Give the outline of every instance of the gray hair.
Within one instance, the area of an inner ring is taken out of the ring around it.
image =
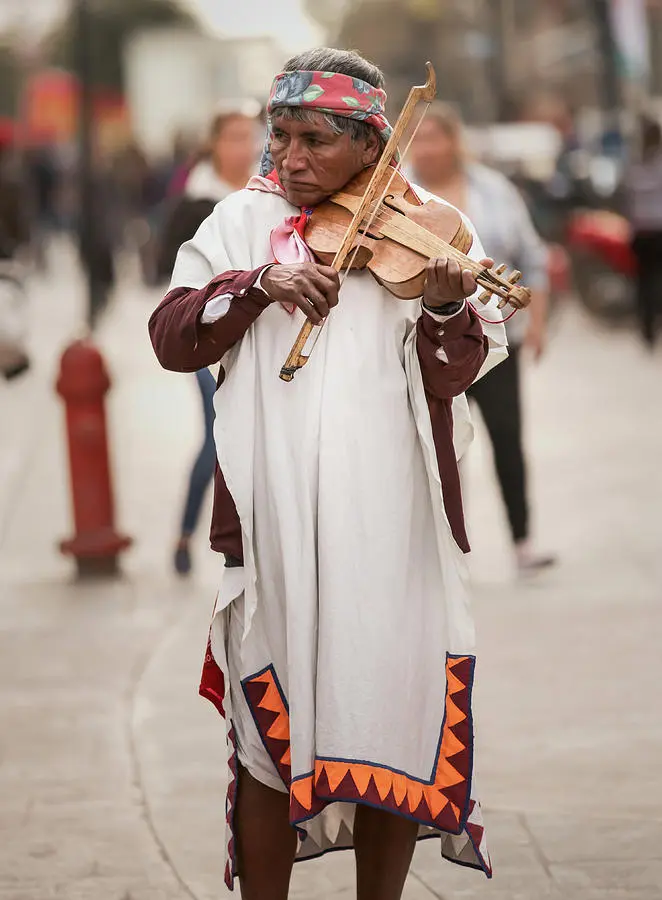
[[[285,120],[294,120],[313,125],[318,124],[320,119],[326,123],[336,135],[340,135],[344,133],[348,133],[353,144],[363,141],[368,141],[372,134],[376,132],[373,126],[359,120],[299,107],[282,107],[276,109],[272,112],[271,117],[274,124],[278,119]]]
[[[385,79],[382,71],[355,51],[321,47],[300,54],[291,58],[284,66],[284,71],[323,71],[334,72],[364,81],[376,88],[384,89]],[[284,107],[273,110],[272,120],[279,118],[314,124],[321,118],[331,129],[336,134],[348,133],[352,143],[367,141],[376,130],[373,126],[359,120],[298,107]]]
[[[358,52],[325,47],[321,47],[300,54],[291,58],[284,66],[284,71],[323,71],[334,72],[364,81],[376,88],[383,89],[385,84],[385,79],[381,70],[376,66],[361,56]]]

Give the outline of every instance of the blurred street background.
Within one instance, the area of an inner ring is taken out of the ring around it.
[[[440,98],[462,112],[470,154],[515,181],[549,253],[550,300],[545,352],[537,363],[525,357],[522,387],[534,539],[557,563],[532,576],[519,578],[483,421],[464,469],[479,641],[477,692],[478,769],[495,869],[494,880],[439,862],[436,841],[418,848],[406,900],[650,900],[662,896],[662,723],[659,686],[662,675],[662,476],[662,347],[642,331],[628,178],[642,155],[642,119],[650,125],[662,114],[662,3],[657,0],[253,0],[0,0],[0,365],[0,621],[0,900],[210,900],[223,896],[225,734],[216,712],[196,696],[206,632],[223,565],[207,546],[212,492],[204,496],[199,528],[187,536],[188,578],[175,558],[191,465],[198,451],[204,423],[195,378],[161,371],[149,343],[147,320],[168,286],[162,235],[179,202],[178,183],[204,156],[213,119],[234,109],[260,123],[272,80],[290,54],[321,44],[357,49],[385,70],[392,120],[429,59],[436,67]],[[60,548],[75,530],[63,393],[83,398],[101,378],[93,363],[71,381],[62,353],[81,342],[97,347],[111,383],[105,397],[116,547],[109,565],[90,566]],[[352,854],[334,854],[296,870],[292,897],[310,900],[354,897]],[[13,340],[12,354],[2,357],[5,334]],[[662,308],[662,283],[650,292]]]

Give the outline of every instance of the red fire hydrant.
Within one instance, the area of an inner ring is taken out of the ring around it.
[[[112,575],[118,572],[118,554],[132,543],[131,539],[116,532],[114,524],[114,507],[107,437],[104,397],[110,386],[110,380],[100,353],[88,339],[74,341],[62,354],[56,391],[65,401],[71,485],[76,536],[60,543],[62,553],[75,556],[79,576]]]

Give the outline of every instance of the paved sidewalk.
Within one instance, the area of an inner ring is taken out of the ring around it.
[[[202,533],[196,545],[196,575],[188,584],[170,577],[170,553],[188,462],[195,450],[201,424],[194,379],[162,373],[151,355],[144,324],[156,297],[129,283],[99,335],[115,382],[109,409],[121,526],[137,539],[119,583],[77,586],[54,544],[70,530],[61,410],[50,389],[58,351],[80,319],[80,289],[73,266],[62,259],[55,279],[35,285],[35,346],[40,349],[39,366],[20,386],[0,390],[0,419],[12,423],[0,455],[0,900],[216,900],[227,895],[222,883],[224,733],[215,711],[195,694],[218,568]],[[535,462],[532,474],[541,542],[559,552],[563,565],[530,585],[514,583],[485,442],[481,439],[467,466],[480,648],[476,687],[479,774],[496,874],[493,880],[439,861],[436,841],[419,846],[405,900],[649,900],[662,895],[662,724],[660,715],[662,563],[661,400],[662,355],[647,357],[627,334],[595,331],[572,307],[560,318],[549,356],[528,382],[529,429]],[[292,896],[301,900],[353,898],[352,855],[335,854],[296,868]]]

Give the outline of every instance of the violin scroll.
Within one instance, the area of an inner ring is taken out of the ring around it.
[[[419,92],[418,96],[418,100],[423,102],[430,103],[435,99],[437,92],[436,74],[433,66],[431,62],[427,60],[426,67],[427,76],[425,85],[414,88]]]
[[[502,277],[507,267],[503,264],[491,270],[485,270],[477,276],[477,282],[486,289],[477,298],[485,305],[495,295],[499,296],[498,308],[502,309],[506,304],[510,304],[517,311],[525,308],[531,303],[531,292],[528,288],[517,286],[522,277],[522,273],[515,269],[506,280]]]

